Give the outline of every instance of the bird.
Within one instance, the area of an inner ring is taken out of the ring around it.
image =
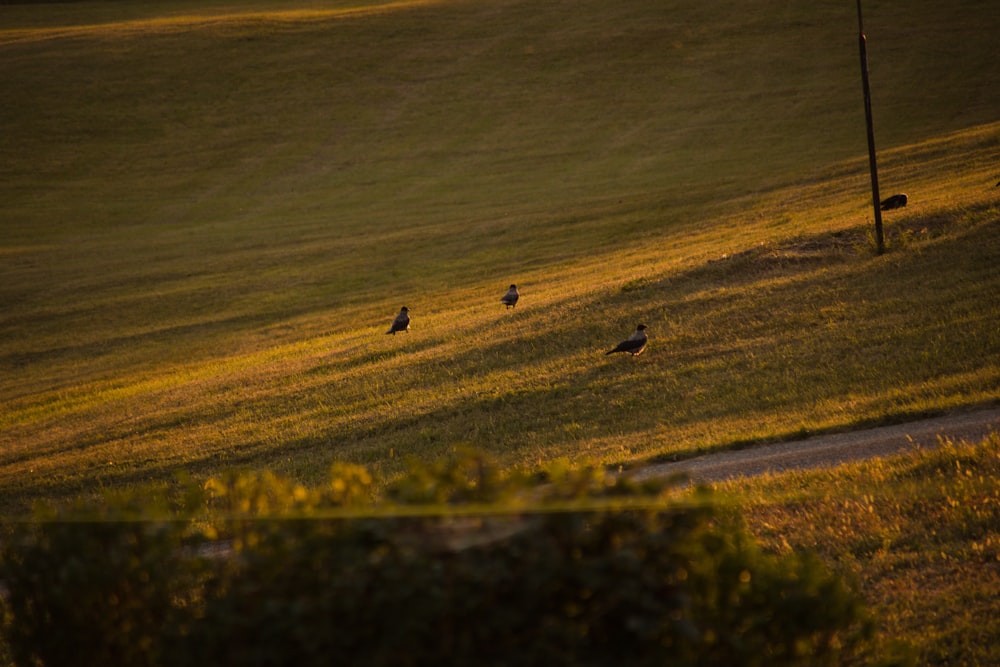
[[[515,306],[519,298],[519,293],[515,284],[511,284],[505,295],[501,298],[501,302],[509,309]]]
[[[385,334],[394,334],[400,331],[408,331],[409,329],[410,318],[408,314],[408,307],[403,306],[393,322],[390,328]]]
[[[610,355],[619,352],[625,352],[629,353],[633,356],[637,356],[643,352],[648,342],[648,337],[645,332],[646,326],[640,323],[631,337],[621,342],[613,349],[607,352],[606,355]]]
[[[897,193],[881,201],[880,206],[880,210],[890,210],[905,207],[907,204],[907,195],[904,193]]]

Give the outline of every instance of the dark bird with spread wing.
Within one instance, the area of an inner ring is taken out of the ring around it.
[[[509,309],[517,305],[519,297],[519,293],[515,284],[511,284],[505,295],[501,298],[501,302]]]
[[[400,331],[408,331],[409,329],[410,318],[408,314],[408,308],[404,305],[394,320],[390,328],[385,334],[394,334]]]
[[[646,326],[643,324],[639,324],[632,336],[618,344],[615,348],[607,352],[606,355],[622,352],[630,353],[633,357],[643,353],[648,341],[648,337],[645,332]]]

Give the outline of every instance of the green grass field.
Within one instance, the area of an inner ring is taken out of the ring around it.
[[[619,466],[998,403],[1000,391],[1000,69],[994,65],[1000,6],[989,0],[865,4],[882,193],[908,192],[910,206],[885,213],[888,252],[875,256],[854,3],[464,0],[381,2],[85,2],[0,5],[0,517],[23,518],[34,502],[142,488],[184,472],[198,480],[240,469],[269,470],[308,485],[322,481],[334,462],[360,463],[386,481],[414,458],[431,461],[461,445],[482,449],[506,467],[530,470],[559,459]],[[878,657],[910,654],[916,663],[983,664],[996,659],[996,437],[980,445],[954,445],[936,453],[725,485],[768,549],[816,549],[836,570],[856,576],[879,618]],[[641,321],[649,326],[650,348],[636,359],[603,355]],[[414,318],[409,334],[383,335],[404,303]],[[523,293],[517,309],[506,311],[498,300],[512,281]]]
[[[996,482],[1000,469],[1000,434],[976,443],[944,441],[941,448],[841,466],[831,470],[795,472],[722,484],[763,543],[776,552],[805,551],[818,552],[826,563],[855,580],[878,620],[875,647],[869,664],[932,664],[993,665],[1000,659],[1000,650],[994,640],[1000,628],[998,601],[1000,581],[1000,492]]]
[[[0,5],[0,226],[0,511],[18,517],[35,501],[138,485],[183,471],[199,477],[237,468],[267,468],[313,483],[336,461],[362,463],[386,479],[410,457],[433,459],[461,444],[482,448],[509,466],[530,469],[559,457],[632,467],[648,460],[994,403],[1000,398],[1000,188],[1000,72],[993,61],[1000,6],[987,1],[951,6],[920,0],[900,12],[885,2],[865,7],[883,195],[907,191],[911,205],[885,214],[888,253],[875,256],[854,4],[804,2],[534,2],[514,0],[376,3],[317,2],[220,4],[173,2]],[[650,348],[636,359],[603,355],[642,321],[650,327]],[[413,320],[409,334],[383,334],[400,305],[409,306]],[[522,289],[521,304],[507,312],[498,300],[512,281]]]

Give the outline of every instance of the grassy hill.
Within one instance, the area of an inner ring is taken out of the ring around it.
[[[1000,658],[996,645],[1000,575],[995,565],[1000,558],[1000,495],[995,482],[1000,462],[1000,434],[976,443],[942,442],[939,448],[845,465],[832,469],[788,473],[722,483],[767,549],[780,553],[815,552],[839,571],[852,574],[878,619],[877,644],[869,659],[855,664],[996,664]]]
[[[235,467],[268,467],[312,482],[334,461],[352,461],[391,476],[407,457],[433,458],[461,443],[483,448],[510,466],[531,467],[560,456],[617,465],[995,402],[1000,396],[1000,213],[1000,72],[993,64],[1000,9],[994,2],[910,3],[903,14],[885,2],[865,7],[883,193],[908,192],[910,207],[885,214],[890,252],[874,257],[855,8],[804,2],[539,2],[516,0],[374,3],[360,9],[345,2],[244,3],[240,6],[174,0],[150,6],[128,3],[0,5],[0,226],[0,509],[19,513],[33,500],[140,483],[184,471],[204,476]],[[646,354],[635,359],[603,356],[641,321],[653,339]],[[383,336],[401,304],[414,318],[410,334]],[[519,307],[506,312],[498,300],[512,281],[523,291]]]

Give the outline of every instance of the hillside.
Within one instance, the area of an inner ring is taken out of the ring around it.
[[[820,8],[806,1],[746,3],[460,1],[383,3],[363,12],[339,2],[302,2],[300,11],[263,2],[216,6],[177,1],[146,8],[107,3],[0,5],[0,122],[6,130],[0,146],[0,402],[0,506],[18,512],[32,500],[190,473],[265,466],[316,481],[333,461],[360,462],[390,476],[407,456],[433,457],[461,443],[482,447],[514,467],[566,456],[619,464],[995,402],[1000,394],[999,273],[1000,73],[992,64],[1000,8],[989,2],[965,3],[962,9],[921,0],[901,14],[885,3],[865,8],[883,191],[908,191],[912,205],[886,216],[891,251],[874,258],[867,237],[871,217],[854,5]],[[650,350],[635,360],[602,355],[641,321],[650,326]],[[410,334],[382,335],[401,304],[414,316]],[[498,302],[510,282],[520,285],[523,301],[508,312]]]

